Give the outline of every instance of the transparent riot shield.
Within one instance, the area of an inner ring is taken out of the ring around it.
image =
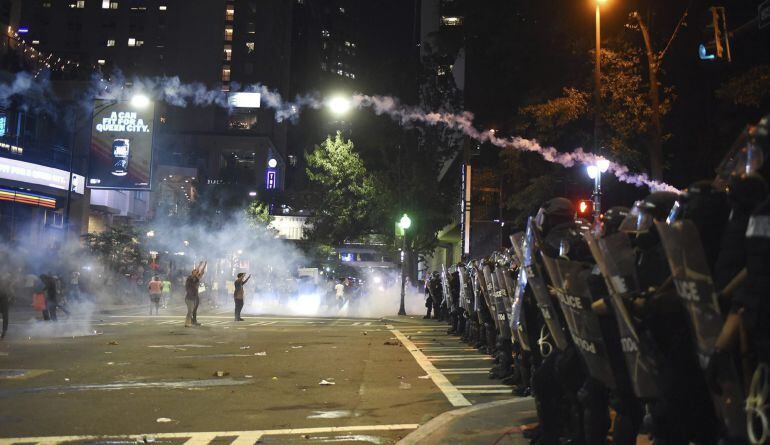
[[[473,297],[471,280],[467,268],[463,265],[458,266],[458,270],[460,289],[460,304],[469,315],[473,310],[472,295]]]
[[[446,306],[450,311],[454,310],[453,304],[453,300],[451,296],[451,288],[449,282],[449,277],[446,266],[442,264],[441,277],[442,289],[443,299],[442,303],[447,305]]]
[[[591,265],[584,263],[551,258],[543,254],[543,260],[551,280],[553,288],[561,307],[571,335],[577,348],[584,360],[591,376],[600,381],[610,388],[615,388],[615,380],[608,354],[606,343],[603,337],[598,315],[592,310],[593,298],[591,294],[588,282],[592,269]]]
[[[496,317],[498,322],[498,331],[502,338],[508,339],[512,339],[512,333],[510,327],[510,313],[511,305],[503,275],[506,267],[500,264],[497,264],[491,276]]]
[[[500,324],[497,314],[497,308],[495,303],[493,283],[493,275],[492,266],[488,263],[485,262],[482,267],[479,277],[480,288],[482,289],[482,294],[486,303],[487,307],[495,325],[496,330],[500,332]]]
[[[537,246],[537,236],[533,218],[530,217],[528,223],[527,230],[522,247],[524,259],[522,264],[527,276],[527,281],[533,292],[535,299],[544,319],[546,325],[557,348],[564,351],[568,345],[568,341],[557,312],[557,310],[546,286],[541,264],[537,261],[537,253],[539,249]]]
[[[610,294],[610,302],[618,323],[621,345],[635,393],[639,398],[656,398],[660,397],[658,362],[653,354],[653,347],[645,340],[641,338],[637,330],[637,326],[626,306],[626,301],[639,294],[639,287],[636,275],[636,260],[634,251],[626,234],[619,233],[597,240],[588,232],[585,237],[605,280]]]
[[[668,224],[655,222],[671,269],[676,289],[689,316],[699,360],[702,369],[706,369],[713,354],[716,342],[723,325],[723,318],[719,308],[716,291],[697,227],[691,220],[681,220]],[[719,372],[718,387],[710,388],[717,410],[729,431],[734,434],[741,433],[740,437],[745,437],[745,414],[741,404],[744,398],[737,371],[732,361],[726,360],[718,365]]]
[[[522,248],[525,236],[524,232],[519,232],[509,236],[513,247],[514,253],[517,257],[519,266],[516,272],[515,286],[510,293],[512,297],[512,306],[510,322],[512,331],[524,349],[530,351],[530,347],[526,333],[526,321],[522,310],[524,295],[527,284],[526,270],[523,266],[524,262],[524,256]]]

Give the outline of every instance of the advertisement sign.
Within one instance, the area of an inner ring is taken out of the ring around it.
[[[67,171],[22,161],[0,157],[0,179],[4,179],[23,183],[44,186],[66,191],[69,185],[69,174]],[[72,191],[78,194],[84,194],[85,185],[85,177],[76,174],[72,174]]]
[[[89,159],[89,168],[88,187],[97,189],[150,190],[154,118],[154,105],[150,103],[143,107],[137,107],[128,102],[121,102],[106,100],[94,100],[94,116],[92,124],[92,135]]]

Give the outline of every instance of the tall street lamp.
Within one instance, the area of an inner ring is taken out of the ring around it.
[[[594,151],[598,150],[599,146],[598,138],[599,138],[600,117],[601,107],[601,45],[600,41],[601,37],[601,5],[605,3],[608,0],[596,0],[596,22],[595,29],[596,39],[595,62],[595,68],[594,77],[595,89],[594,93],[595,103],[594,142]]]
[[[600,157],[595,163],[586,166],[586,172],[590,179],[594,180],[594,187],[592,195],[594,221],[597,221],[601,213],[601,174],[607,172],[610,166],[610,161]]]
[[[411,220],[405,212],[401,218],[398,224],[403,233],[402,240],[401,277],[400,308],[397,315],[406,315],[405,306],[405,293],[406,271],[406,258],[407,260],[406,251],[406,232],[411,225]]]

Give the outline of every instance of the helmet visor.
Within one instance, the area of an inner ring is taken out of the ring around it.
[[[641,233],[649,231],[653,224],[653,217],[643,207],[642,201],[637,201],[626,218],[624,219],[619,228],[619,232],[632,233]]]

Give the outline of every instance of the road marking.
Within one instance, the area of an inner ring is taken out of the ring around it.
[[[406,348],[425,372],[429,375],[434,384],[438,387],[453,406],[470,406],[471,402],[466,399],[448,380],[409,339],[398,330],[390,330],[396,337]]]
[[[472,356],[428,356],[427,359],[431,361],[480,361],[493,360],[493,358],[488,356],[480,356],[476,357]]]
[[[506,389],[510,390],[512,388],[508,385],[494,384],[489,385],[456,385],[457,388],[461,390],[482,389]]]
[[[446,375],[450,375],[471,374],[487,374],[491,371],[489,369],[486,369],[482,370],[469,370],[447,371],[441,371]]]
[[[361,322],[356,322],[352,323],[352,326],[357,326],[361,324]]]
[[[428,351],[432,352],[449,351],[458,351],[477,352],[476,349],[460,346],[442,346],[438,347],[419,347],[424,352]]]
[[[467,389],[460,390],[461,393],[466,394],[512,394],[512,389],[481,389],[477,390],[473,389]]]
[[[371,326],[371,322],[367,322],[363,324],[365,325],[363,326]]]
[[[90,441],[97,440],[102,441],[106,438],[120,439],[121,438],[132,439],[136,441],[143,441],[146,436],[151,436],[156,439],[169,439],[188,438],[184,445],[201,445],[210,443],[215,437],[237,437],[230,445],[251,445],[263,436],[278,436],[327,433],[367,431],[385,431],[416,430],[420,424],[395,424],[391,425],[376,425],[362,426],[306,428],[267,430],[180,433],[162,433],[142,435],[104,435],[60,436],[17,438],[0,438],[0,445],[27,444],[53,445],[66,442],[81,441]]]

